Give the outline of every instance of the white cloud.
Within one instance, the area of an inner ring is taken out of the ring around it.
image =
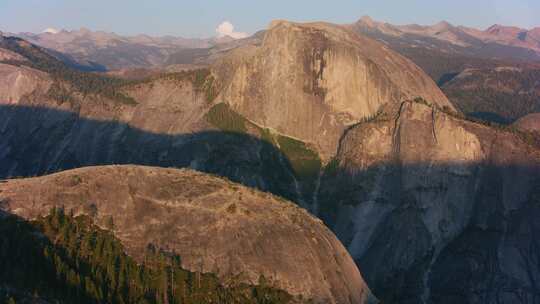
[[[216,29],[217,34],[218,32],[218,37],[222,37],[229,36],[235,39],[239,39],[243,38],[248,37],[248,33],[239,32],[235,32],[234,30],[234,26],[231,22],[227,21],[223,21]]]
[[[43,33],[48,33],[55,34],[59,33],[59,30],[58,30],[54,28],[48,28],[44,30]]]

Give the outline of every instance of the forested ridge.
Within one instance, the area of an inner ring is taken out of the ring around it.
[[[301,301],[274,287],[262,276],[256,286],[233,282],[227,287],[221,284],[214,274],[187,271],[181,267],[181,257],[173,253],[168,253],[151,245],[147,247],[143,261],[139,263],[126,254],[122,245],[110,230],[103,230],[92,224],[92,218],[88,216],[78,216],[68,215],[61,209],[55,208],[45,217],[29,222],[12,215],[0,214],[0,303],[33,303],[36,298],[51,303],[194,303],[296,303]],[[115,227],[112,220],[107,225],[111,230]]]
[[[511,123],[519,118],[531,113],[540,112],[540,68],[531,68],[501,67],[503,68],[485,69],[474,69],[464,72],[453,80],[448,82],[443,88],[449,99],[465,113],[470,116],[500,123]]]
[[[19,38],[12,37],[0,38],[0,48],[4,48],[14,52],[26,58],[29,61],[15,61],[11,60],[0,62],[18,66],[27,66],[47,73],[53,78],[54,82],[48,93],[49,97],[60,103],[69,102],[73,102],[77,93],[83,96],[92,95],[105,97],[122,104],[131,105],[137,105],[136,100],[126,94],[122,89],[128,86],[132,86],[142,84],[147,84],[157,80],[191,81],[196,92],[204,94],[208,102],[212,102],[217,95],[217,90],[214,78],[208,69],[200,69],[170,73],[164,73],[154,77],[149,77],[138,80],[131,80],[108,76],[103,74],[82,71],[71,67],[49,54],[44,50]]]
[[[42,49],[27,42],[19,38],[11,37],[5,37],[0,40],[0,47],[10,50],[28,59],[28,61],[8,61],[4,63],[15,65],[25,65],[38,70],[48,73],[56,81],[49,91],[50,95],[60,101],[70,101],[72,93],[70,89],[63,88],[62,83],[66,82],[72,86],[72,88],[83,95],[88,95],[92,94],[99,95],[106,97],[125,104],[136,104],[135,100],[121,92],[119,88],[128,82],[126,80],[80,71],[70,67],[47,53]]]

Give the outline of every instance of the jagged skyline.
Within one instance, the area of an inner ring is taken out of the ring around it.
[[[235,33],[246,33],[251,34],[266,27],[272,19],[286,19],[298,21],[320,20],[338,23],[354,22],[363,15],[369,15],[375,19],[395,24],[419,23],[429,25],[444,20],[454,24],[484,29],[494,24],[501,24],[529,29],[540,25],[539,21],[534,17],[540,15],[540,2],[529,0],[506,1],[498,0],[475,2],[461,0],[443,3],[423,0],[417,0],[400,3],[385,1],[374,3],[348,0],[337,3],[317,0],[311,1],[298,0],[293,2],[280,0],[269,3],[237,1],[180,1],[162,0],[149,2],[120,0],[115,2],[100,0],[89,2],[60,0],[52,1],[23,0],[25,1],[3,1],[0,5],[0,30],[10,32],[41,32],[47,29],[58,30],[63,29],[72,30],[84,27],[127,35],[145,34],[154,35],[169,35],[198,38],[209,37],[218,35],[219,25],[228,22],[234,27]],[[160,16],[160,18],[152,18],[148,16]]]

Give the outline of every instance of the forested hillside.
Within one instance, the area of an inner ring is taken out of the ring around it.
[[[286,292],[271,288],[262,276],[257,286],[231,283],[231,287],[222,286],[215,275],[188,271],[181,268],[181,256],[148,245],[143,263],[138,263],[132,258],[125,254],[124,248],[111,232],[116,226],[111,218],[106,231],[93,225],[91,217],[65,214],[63,209],[52,209],[49,215],[29,223],[10,215],[2,215],[0,222],[0,303],[25,303],[34,297],[52,303],[144,303],[288,303],[294,301]]]

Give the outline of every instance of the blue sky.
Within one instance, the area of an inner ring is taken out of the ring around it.
[[[496,23],[531,28],[540,25],[540,0],[380,0],[374,1],[352,0],[208,0],[18,0],[0,0],[0,30],[14,32],[27,31],[38,32],[50,27],[54,28],[75,29],[85,27],[95,30],[112,31],[123,34],[133,34],[144,33],[154,35],[172,34],[188,37],[205,37],[214,36],[216,27],[226,19],[234,25],[236,31],[252,33],[267,26],[272,19],[286,19],[298,21],[322,20],[339,23],[350,23],[365,15],[369,15],[376,19],[398,24],[416,23],[431,24],[443,20],[456,24],[484,28]]]

